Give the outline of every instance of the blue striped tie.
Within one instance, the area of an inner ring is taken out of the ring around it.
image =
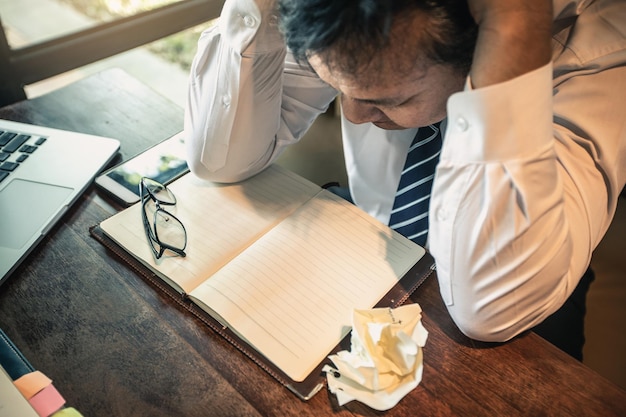
[[[428,232],[428,215],[430,196],[436,166],[438,162],[442,144],[442,137],[440,131],[440,123],[419,129],[409,149],[400,180],[389,222],[390,227],[421,246],[425,245]]]

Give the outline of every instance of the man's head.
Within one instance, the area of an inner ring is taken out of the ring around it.
[[[464,0],[279,0],[281,24],[287,45],[299,61],[307,60],[320,77],[342,93],[342,104],[345,116],[354,123],[372,122],[381,128],[392,129],[423,126],[439,121],[445,117],[445,103],[450,94],[461,89],[470,67],[476,39],[477,30]]]

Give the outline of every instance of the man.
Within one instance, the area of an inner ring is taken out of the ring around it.
[[[280,0],[278,9],[271,0],[227,0],[218,24],[202,35],[191,73],[186,125],[190,167],[195,174],[212,181],[233,182],[252,176],[271,164],[286,146],[297,141],[338,93],[342,104],[342,130],[351,198],[355,204],[384,223],[393,223],[394,203],[410,145],[424,131],[430,140],[445,131],[440,152],[432,153],[437,168],[429,195],[411,197],[430,202],[424,232],[414,233],[416,242],[428,236],[427,246],[435,257],[442,297],[459,328],[470,337],[486,341],[505,341],[531,328],[577,358],[582,358],[584,298],[593,274],[586,273],[592,252],[608,228],[626,178],[626,128],[623,111],[626,106],[626,3],[618,0],[575,1],[475,0],[390,1]]]

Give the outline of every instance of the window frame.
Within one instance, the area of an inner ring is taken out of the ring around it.
[[[93,27],[20,48],[12,49],[8,43],[3,28],[0,32],[0,77],[3,81],[0,87],[0,107],[26,98],[23,88],[25,86],[149,43],[216,18],[220,15],[224,0],[183,0],[151,10],[97,25]]]

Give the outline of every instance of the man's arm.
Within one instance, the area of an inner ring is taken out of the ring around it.
[[[566,61],[558,72],[568,70],[574,75],[557,85],[553,84],[549,52],[550,34],[544,26],[552,14],[544,2],[520,2],[520,10],[508,8],[512,2],[495,1],[492,13],[482,1],[471,6],[481,26],[475,58],[466,91],[452,96],[448,103],[448,127],[432,195],[430,218],[430,248],[436,259],[442,295],[454,320],[467,335],[480,340],[503,341],[535,326],[559,308],[572,292],[589,263],[592,252],[606,230],[615,209],[615,199],[624,182],[623,162],[625,157],[623,116],[614,110],[626,105],[623,94],[616,91],[624,88],[624,53],[616,48],[625,41],[608,31],[616,59],[609,64],[605,47],[600,61],[590,58],[594,49],[583,50],[590,62]],[[606,24],[606,16],[599,16],[588,30],[577,30],[578,35],[586,34],[577,46],[594,45],[594,23]]]
[[[219,182],[232,182],[242,180],[262,170],[278,157],[284,147],[299,140],[317,116],[325,110],[336,94],[311,71],[295,63],[287,52],[277,26],[274,0],[227,0],[217,24],[202,34],[191,70],[185,121],[188,161],[192,172],[202,178]]]
[[[503,82],[524,74],[547,64],[551,58],[551,35],[553,14],[552,9],[552,1],[548,0],[521,1],[515,0],[469,0],[470,10],[479,27],[479,32],[470,75],[473,88],[479,88]]]

